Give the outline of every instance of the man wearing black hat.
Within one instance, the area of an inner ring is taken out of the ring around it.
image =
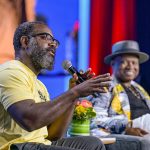
[[[95,119],[93,120],[92,125],[96,125],[98,128],[102,128],[111,133],[124,133],[138,136],[142,136],[150,132],[149,121],[150,123],[150,98],[147,92],[137,83],[133,80],[138,76],[139,72],[139,64],[146,62],[150,58],[146,53],[140,52],[139,46],[137,42],[129,40],[124,41],[120,41],[116,43],[112,46],[112,54],[105,57],[104,62],[112,66],[113,76],[113,86],[110,92],[102,94],[97,98],[93,98],[92,101],[94,105],[97,115]]]

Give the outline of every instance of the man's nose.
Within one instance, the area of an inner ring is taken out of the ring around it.
[[[134,66],[132,62],[128,62],[127,66],[128,68],[132,68]]]
[[[57,46],[55,42],[50,42],[49,40],[48,45],[49,47],[53,47],[56,48]]]

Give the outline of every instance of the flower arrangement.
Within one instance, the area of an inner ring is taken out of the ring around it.
[[[96,116],[96,113],[94,109],[93,108],[92,103],[85,99],[84,100],[78,101],[77,102],[75,106],[73,117],[69,127],[68,134],[71,136],[77,136],[75,135],[81,136],[79,135],[85,136],[90,135],[90,119]]]
[[[74,112],[73,116],[73,120],[77,120],[82,121],[88,120],[95,117],[96,115],[95,109],[94,111],[91,101],[90,103],[90,101],[83,99],[85,100],[77,101]]]

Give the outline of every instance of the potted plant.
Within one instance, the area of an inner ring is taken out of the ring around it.
[[[83,135],[89,135],[90,133],[90,121],[94,116],[95,118],[96,114],[95,110],[94,110],[91,102],[85,99],[84,99],[80,101],[76,101],[78,102],[76,103],[73,116],[72,121],[69,128],[69,132],[70,136]]]

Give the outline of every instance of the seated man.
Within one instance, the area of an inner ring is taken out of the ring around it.
[[[48,69],[52,71],[54,64],[56,49],[59,45],[59,42],[54,38],[51,30],[47,26],[47,25],[41,22],[25,22],[18,27],[15,32],[13,41],[15,52],[15,60],[9,61],[5,63],[0,66],[0,149],[17,149],[22,150],[49,149],[64,150],[79,149],[104,150],[105,148],[99,139],[95,137],[84,137],[62,138],[67,129],[69,123],[72,117],[73,112],[75,103],[78,98],[90,95],[96,92],[100,92],[103,86],[109,87],[111,78],[109,74],[100,75],[96,77],[91,78],[67,91],[61,95],[57,97],[52,101],[49,101],[49,95],[45,86],[37,79],[37,75],[40,73],[41,69]]]
[[[97,127],[104,130],[109,133],[124,133],[138,136],[142,136],[150,132],[150,98],[147,92],[137,83],[133,80],[139,75],[139,64],[148,61],[149,57],[146,53],[140,52],[138,44],[136,41],[126,40],[128,41],[122,41],[115,43],[112,47],[112,54],[106,56],[104,60],[106,64],[112,65],[113,77],[113,83],[112,88],[109,92],[102,94],[96,98],[92,98],[92,102],[97,113],[96,119],[93,119],[92,125],[93,129],[92,131],[94,135],[100,133],[100,130],[96,130]]]

